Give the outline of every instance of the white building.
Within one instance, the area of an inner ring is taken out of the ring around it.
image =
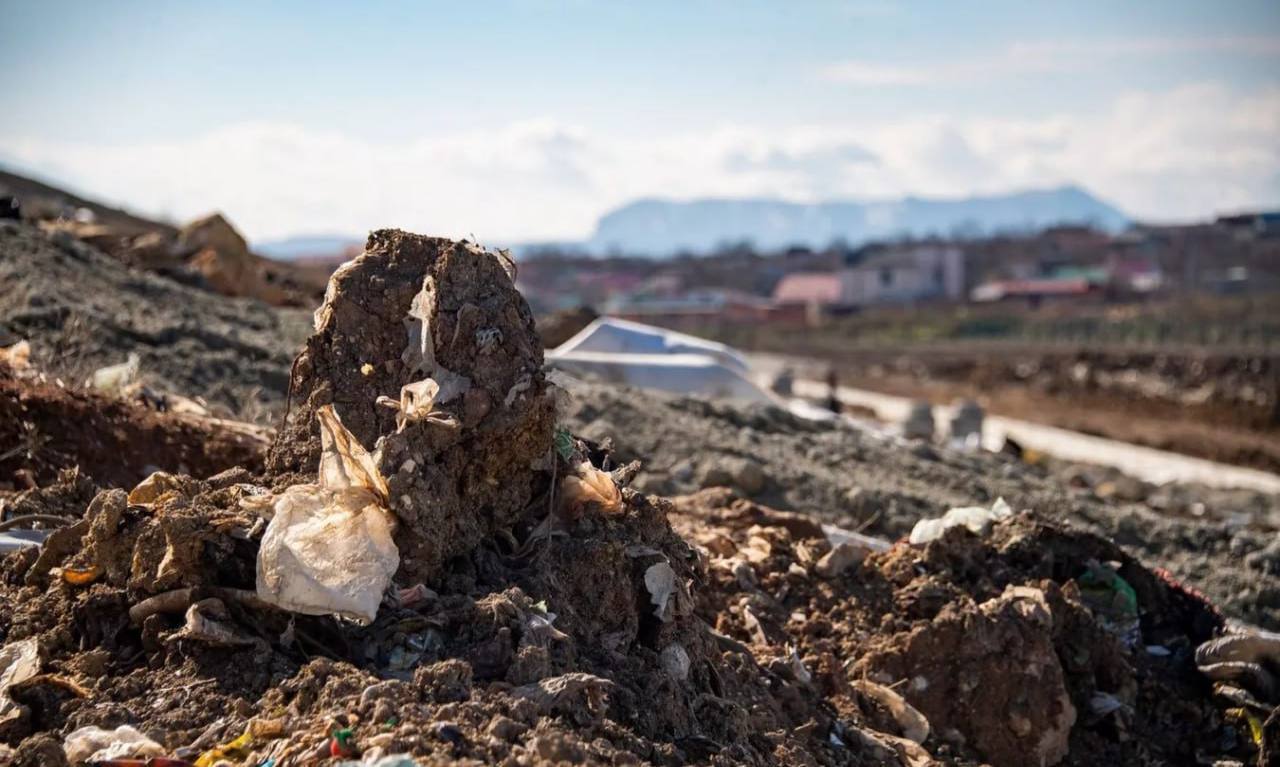
[[[900,248],[874,255],[856,265],[846,268],[839,273],[841,282],[841,303],[846,306],[861,306],[931,299],[963,300],[965,292],[964,254],[956,247],[933,245],[921,245]]]

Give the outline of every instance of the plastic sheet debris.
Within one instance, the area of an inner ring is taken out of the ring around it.
[[[611,475],[607,472],[597,469],[588,462],[582,462],[577,467],[574,473],[563,478],[560,484],[560,493],[566,516],[570,518],[577,518],[590,509],[605,514],[618,514],[622,509],[621,493]]]
[[[1142,639],[1137,595],[1131,585],[1126,581],[1109,565],[1090,560],[1087,571],[1077,579],[1084,602],[1093,612],[1101,625],[1119,638],[1131,649],[1138,647]]]
[[[220,762],[227,761],[242,761],[256,742],[252,729],[247,728],[241,735],[234,739],[209,750],[200,755],[194,763],[195,767],[212,767]]]
[[[887,551],[892,545],[887,541],[844,529],[833,525],[825,524],[821,528],[832,549],[814,564],[814,571],[819,575],[826,578],[838,577],[849,569],[861,563],[871,553]]]
[[[23,340],[6,347],[0,347],[0,363],[6,363],[15,373],[23,373],[31,367],[30,358],[31,348],[28,341]]]
[[[731,398],[776,405],[782,404],[749,380],[747,363],[739,353],[726,345],[645,324],[605,317],[598,319],[561,345],[547,354],[547,362],[561,370],[577,375],[590,375],[631,386],[667,391],[679,394]]]
[[[408,335],[408,344],[402,355],[402,359],[409,367],[412,372],[420,372],[437,384],[432,400],[441,403],[446,403],[463,394],[472,387],[470,379],[447,369],[437,362],[435,354],[435,344],[429,320],[434,312],[436,290],[434,277],[428,275],[424,280],[423,287],[412,300],[408,314],[404,321]]]
[[[953,527],[962,526],[979,535],[985,534],[995,522],[1012,517],[1012,510],[1003,498],[998,498],[990,508],[980,507],[959,507],[950,509],[941,518],[924,519],[917,522],[910,533],[909,542],[913,545],[920,545],[940,538],[945,531]]]
[[[261,599],[289,611],[307,614],[334,614],[367,624],[375,618],[382,595],[399,565],[399,552],[392,539],[395,521],[387,506],[387,486],[370,455],[345,428],[331,405],[317,410],[323,444],[317,485],[297,485],[287,488],[273,503],[274,514],[263,536],[257,563],[257,593]]]
[[[0,725],[19,716],[22,708],[8,695],[11,687],[36,675],[40,665],[37,640],[33,638],[7,644],[0,650]]]
[[[1277,679],[1275,670],[1280,668],[1280,634],[1251,627],[1239,627],[1232,632],[1201,644],[1195,651],[1195,662],[1200,672],[1213,681],[1238,683],[1266,702],[1273,705],[1280,699],[1280,683]]]
[[[39,547],[53,531],[47,530],[14,530],[0,533],[0,557],[13,552],[32,547]]]
[[[644,574],[645,585],[650,594],[655,616],[664,622],[670,622],[674,617],[685,613],[689,605],[689,598],[677,575],[667,562],[659,562],[649,567]]]
[[[452,416],[435,409],[435,405],[440,393],[440,385],[434,379],[428,378],[402,386],[399,401],[382,395],[376,401],[379,405],[397,410],[397,430],[402,431],[410,423],[426,420],[432,420],[447,425],[456,425],[456,421]]]
[[[68,762],[75,764],[86,762],[98,763],[115,759],[157,757],[164,756],[166,752],[162,746],[144,735],[132,726],[122,725],[112,730],[91,726],[82,727],[68,734],[64,741],[63,748]]]
[[[125,362],[102,367],[94,371],[86,381],[86,387],[106,393],[118,392],[134,381],[137,377],[140,370],[140,357],[135,353],[130,353]]]
[[[930,726],[926,717],[906,701],[901,695],[889,688],[866,679],[859,679],[852,682],[853,687],[888,710],[898,724],[903,736],[914,743],[923,743],[929,736]]]

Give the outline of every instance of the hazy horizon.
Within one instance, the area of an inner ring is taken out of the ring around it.
[[[1227,210],[1280,206],[1280,6],[1262,1],[1219,6],[1185,2],[1034,4],[993,1],[959,7],[941,3],[827,2],[790,5],[707,3],[622,6],[518,0],[480,9],[431,4],[229,3],[200,8],[151,2],[8,4],[0,38],[0,62],[14,84],[0,132],[0,164],[143,213],[182,219],[220,208],[253,240],[320,234],[355,234],[384,225],[498,242],[584,239],[604,212],[636,199],[773,198],[796,202],[965,197],[1076,184],[1140,220],[1199,220]]]

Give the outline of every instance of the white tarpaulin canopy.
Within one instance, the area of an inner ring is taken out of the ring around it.
[[[694,395],[731,398],[778,404],[772,397],[747,378],[748,366],[743,356],[729,346],[649,325],[606,317],[597,319],[562,345],[547,353],[547,359],[553,366],[574,374],[589,375],[620,384]]]

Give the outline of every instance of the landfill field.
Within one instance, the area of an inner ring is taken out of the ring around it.
[[[1273,343],[1239,346],[1208,341],[1197,344],[1050,341],[1036,342],[1003,339],[858,343],[856,334],[820,329],[792,339],[742,330],[718,332],[717,337],[754,349],[793,356],[796,368],[818,381],[834,370],[842,385],[945,404],[961,399],[976,399],[990,412],[1131,443],[1274,473],[1280,471],[1280,356]],[[1219,308],[1203,320],[1212,330],[1236,324],[1228,309]],[[1249,316],[1275,316],[1280,306],[1259,300]]]
[[[848,419],[809,419],[780,407],[645,391],[548,370],[535,322],[506,257],[469,244],[390,230],[373,231],[362,255],[338,269],[315,308],[293,299],[270,303],[249,283],[230,290],[173,265],[151,269],[73,233],[21,222],[0,223],[0,543],[0,763],[19,765],[560,765],[1268,765],[1280,758],[1280,499],[1262,493],[1143,483],[1103,468],[913,442]]]

